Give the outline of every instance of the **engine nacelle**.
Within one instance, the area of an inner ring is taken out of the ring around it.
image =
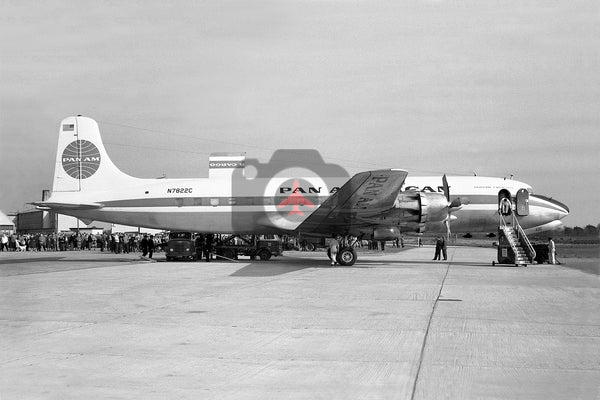
[[[411,191],[401,192],[397,197],[394,206],[398,211],[400,220],[404,223],[412,223],[423,224],[429,222],[440,222],[447,218],[448,212],[448,202],[443,194],[439,193],[428,193]]]
[[[383,215],[377,215],[371,220],[377,227],[371,232],[363,232],[361,234],[370,233],[375,240],[392,240],[400,237],[401,232],[423,232],[427,225],[440,224],[448,217],[448,212],[449,204],[444,194],[438,193],[426,193],[414,191],[406,191],[398,194],[394,204],[394,208]]]
[[[395,227],[379,227],[374,229],[372,237],[375,240],[394,240],[400,237],[400,232],[399,228]]]
[[[449,204],[444,194],[438,193],[430,193],[413,191],[399,192],[394,205],[395,213],[399,225],[407,228],[406,230],[421,232],[426,224],[437,223],[443,222],[448,216],[448,210]],[[386,236],[386,230],[392,229],[387,227],[376,228],[384,230],[380,232],[382,239],[390,236]]]
[[[448,210],[449,204],[444,194],[438,193],[421,193],[421,223],[442,222],[448,217]]]

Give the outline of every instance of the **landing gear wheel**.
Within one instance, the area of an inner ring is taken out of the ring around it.
[[[261,249],[257,254],[262,261],[267,261],[271,258],[271,254],[272,255],[270,251],[266,249]]]
[[[347,266],[352,266],[355,262],[357,258],[357,257],[356,253],[354,249],[350,247],[344,247],[338,252],[337,257],[337,261],[340,265]]]

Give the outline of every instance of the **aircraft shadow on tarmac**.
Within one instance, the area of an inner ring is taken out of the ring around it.
[[[229,276],[238,277],[265,277],[281,275],[310,268],[322,268],[329,267],[329,260],[325,259],[286,257],[279,257],[266,262],[251,261],[251,263],[241,268]]]
[[[229,276],[240,277],[265,277],[281,275],[310,268],[331,268],[330,261],[327,259],[301,258],[287,257],[282,257],[266,262],[252,262],[233,273]],[[354,266],[348,267],[337,266],[334,268],[373,268],[356,264]]]
[[[263,277],[276,276],[311,268],[324,268],[347,269],[367,268],[370,269],[380,266],[393,267],[403,267],[419,265],[427,266],[432,265],[437,265],[444,266],[450,264],[454,264],[463,266],[484,267],[488,268],[507,267],[510,265],[500,265],[492,266],[491,263],[471,262],[430,261],[420,260],[405,261],[393,260],[375,260],[363,259],[352,266],[340,266],[342,265],[331,266],[328,260],[296,258],[282,258],[277,260],[276,264],[269,262],[254,262],[241,268],[229,276],[235,277]]]
[[[270,265],[265,263],[257,264],[252,263],[247,265],[233,273],[229,276],[236,277],[263,277],[276,276],[285,274],[309,268],[313,268],[316,266],[314,264],[310,265]]]

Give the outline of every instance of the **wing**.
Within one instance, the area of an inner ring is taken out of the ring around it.
[[[375,224],[371,220],[380,216],[387,211],[393,208],[395,200],[408,173],[403,170],[377,170],[359,173],[355,175],[335,193],[331,196],[298,227],[298,231],[309,233],[331,233],[352,232],[354,229]]]

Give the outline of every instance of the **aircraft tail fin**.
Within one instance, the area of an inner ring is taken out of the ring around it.
[[[58,144],[53,184],[53,193],[60,192],[79,192],[93,190],[105,190],[117,185],[129,183],[136,179],[120,171],[110,159],[102,142],[98,125],[94,119],[78,116],[65,118],[60,124]]]

